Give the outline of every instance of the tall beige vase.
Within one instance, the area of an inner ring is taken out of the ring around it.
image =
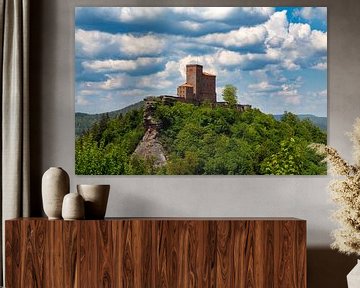
[[[42,192],[43,208],[45,213],[49,219],[61,219],[62,207],[63,199],[65,195],[69,193],[69,189],[70,183],[69,176],[66,171],[59,167],[51,167],[43,174],[42,181]]]
[[[82,196],[85,202],[85,219],[102,219],[105,217],[108,199],[110,187],[110,185],[97,185],[85,184],[77,185],[77,189],[78,193]]]

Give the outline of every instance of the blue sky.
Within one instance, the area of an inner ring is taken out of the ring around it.
[[[203,65],[205,71],[217,75],[217,100],[222,101],[221,92],[226,83],[238,87],[238,98],[240,103],[252,105],[266,113],[279,114],[288,111],[299,114],[327,115],[327,8],[320,7],[176,7],[76,7],[75,12],[75,69],[76,73],[75,112],[100,113],[120,109],[137,102],[150,95],[176,95],[176,88],[185,81],[185,64],[195,63]]]

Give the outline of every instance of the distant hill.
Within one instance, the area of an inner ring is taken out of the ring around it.
[[[86,131],[96,122],[101,119],[103,115],[108,114],[110,118],[114,118],[121,114],[125,114],[130,111],[133,110],[140,109],[144,104],[143,100],[134,104],[128,106],[122,109],[117,110],[109,112],[96,114],[90,114],[78,112],[75,113],[75,133],[77,138],[79,136]]]
[[[325,131],[327,131],[327,117],[319,117],[314,115],[308,114],[297,114],[299,115],[295,115],[301,120],[308,119],[315,125],[321,129]],[[276,120],[280,120],[283,115],[273,115],[273,116]]]

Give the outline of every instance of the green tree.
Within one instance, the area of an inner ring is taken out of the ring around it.
[[[284,175],[301,175],[303,171],[304,167],[304,162],[307,160],[304,156],[304,151],[306,146],[297,139],[293,138],[289,138],[280,142],[280,150],[276,153],[265,159],[261,165],[262,172],[265,174]]]
[[[225,102],[227,102],[230,107],[235,107],[238,101],[237,94],[237,88],[234,86],[230,84],[226,84],[222,92],[222,96]]]

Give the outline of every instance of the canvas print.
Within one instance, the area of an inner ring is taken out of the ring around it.
[[[327,143],[327,7],[76,7],[75,13],[75,170],[77,175],[325,175],[327,170],[322,158],[307,147],[312,143]]]

